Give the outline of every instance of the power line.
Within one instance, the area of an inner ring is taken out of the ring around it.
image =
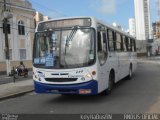
[[[40,9],[45,10],[44,9],[47,11],[55,12],[55,13],[63,16],[67,16],[62,13],[54,9],[49,8],[34,1],[35,0],[29,0],[33,2],[32,3],[36,4],[36,7],[38,5]],[[13,6],[14,7],[15,6],[27,9],[30,9],[26,7],[22,7],[11,3],[11,1],[6,3],[7,7],[10,7],[10,8],[13,13],[14,14],[18,16],[21,16],[31,20],[34,20],[34,18],[30,18],[24,15],[16,13],[14,13],[13,9],[11,7]],[[33,30],[34,30],[36,29],[28,26],[23,26],[26,28]],[[11,22],[10,21],[11,25],[14,25],[18,26],[18,24],[16,23]],[[1,5],[4,5],[4,2],[0,2]],[[17,28],[13,28],[11,29],[16,29],[19,30]],[[0,23],[4,23],[2,22],[0,22]],[[43,9],[42,8],[43,6]]]
[[[22,6],[24,7],[11,3],[11,1],[11,0],[10,1],[10,2],[7,3],[6,1],[6,6],[8,7],[9,5],[10,9],[12,7],[18,7],[23,9],[27,9],[33,11],[34,11],[34,9],[26,7]],[[0,1],[0,4],[5,5],[3,4],[5,3]]]
[[[21,14],[16,13],[12,13],[18,16],[21,16],[31,20],[34,20],[34,16],[33,18],[30,18]]]
[[[6,3],[6,7],[10,6],[8,7],[10,7],[9,10],[10,11],[12,11],[12,14],[19,16],[26,17],[24,18],[29,19],[33,21],[34,21],[34,15],[33,18],[31,18],[21,14],[15,13],[11,7],[12,6],[18,6],[14,4],[11,4],[11,0],[10,2]],[[24,27],[30,29],[35,30],[35,28],[29,27],[24,25]],[[10,21],[11,25],[14,25],[18,26],[18,24],[16,23],[11,22]],[[1,5],[4,5],[4,2],[0,2]],[[0,22],[0,23],[4,23],[5,22]],[[0,27],[0,28],[4,28],[2,27]],[[19,5],[18,7],[20,7]],[[28,9],[28,8],[27,7],[27,9]],[[13,27],[13,29],[14,29],[14,28]]]
[[[12,14],[14,14],[18,16],[22,16],[28,19],[33,20],[35,18],[30,18],[24,15],[13,12],[15,11],[11,8],[14,7],[18,7],[30,10],[31,8],[24,7],[16,5],[17,4],[13,4],[12,5],[11,0],[9,1],[11,2],[6,3],[6,6],[10,12],[12,11]],[[0,2],[1,5],[4,5],[4,2]],[[35,16],[35,11],[36,10],[32,9],[34,13]],[[9,7],[10,8],[8,8],[8,7]]]
[[[44,11],[45,8],[46,11],[55,12],[57,15],[64,16],[62,17],[69,16],[65,14],[56,10],[52,8],[50,8],[40,4],[39,3],[34,1],[35,0],[29,0],[32,1],[33,5],[34,3],[35,5],[36,6],[42,10],[43,11]],[[42,9],[42,8],[43,8],[43,9]]]
[[[52,8],[52,9],[43,5],[39,4],[40,3],[33,1],[35,0],[31,0],[31,1],[42,8],[42,7],[49,11],[52,11],[53,13],[53,11],[60,14],[64,16],[68,16],[64,14]]]
[[[24,25],[25,28],[29,28],[30,29],[35,30],[35,28],[29,27]],[[14,25],[18,26],[18,24],[16,23],[11,22],[11,25]],[[0,22],[2,25],[3,23],[4,22]]]
[[[18,31],[19,29],[11,27],[11,29],[14,29]],[[32,31],[26,31],[28,34],[28,32],[32,33],[36,33]]]
[[[27,34],[29,32],[32,33],[36,33],[33,31],[28,30],[28,31],[26,29]],[[11,27],[13,28],[11,29],[14,29],[18,31],[19,29]]]
[[[28,32],[32,33],[35,33],[33,29],[33,31],[29,30],[26,30],[27,34]],[[9,28],[14,29],[18,31],[20,29],[12,27],[11,27]],[[3,29],[3,27],[0,27],[0,29]]]

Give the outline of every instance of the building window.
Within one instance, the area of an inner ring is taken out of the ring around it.
[[[8,34],[11,34],[11,28],[9,23],[7,23],[7,30]],[[3,33],[5,33],[5,27],[3,22]]]
[[[18,31],[19,35],[25,35],[25,29],[24,22],[23,21],[19,21],[18,24]]]
[[[20,49],[20,60],[26,60],[26,49]]]
[[[126,38],[125,36],[122,36],[122,38],[123,50],[125,53],[127,51],[127,47]]]

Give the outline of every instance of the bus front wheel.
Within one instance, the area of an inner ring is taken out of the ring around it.
[[[114,71],[111,71],[109,75],[108,87],[103,93],[103,95],[107,95],[111,94],[112,88],[113,90],[115,76],[114,73]]]

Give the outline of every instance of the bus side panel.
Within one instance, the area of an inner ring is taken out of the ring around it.
[[[118,68],[118,61],[116,52],[110,52],[108,56],[107,60],[104,65],[100,66],[98,62],[98,78],[99,82],[98,89],[99,93],[107,89],[108,87],[109,75],[112,69],[113,71],[114,69],[115,75],[115,81],[118,81],[118,74],[117,76]]]
[[[108,78],[109,70],[108,71],[109,67],[109,64],[106,63],[102,66],[99,65],[99,62],[98,64],[98,70],[97,68],[98,72],[98,79],[97,77],[98,81],[98,84],[99,82],[98,87],[98,93],[100,93],[104,91],[107,87],[108,82]]]

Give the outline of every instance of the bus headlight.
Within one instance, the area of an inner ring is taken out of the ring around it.
[[[87,74],[86,77],[88,78],[92,78],[92,75],[91,74]]]

